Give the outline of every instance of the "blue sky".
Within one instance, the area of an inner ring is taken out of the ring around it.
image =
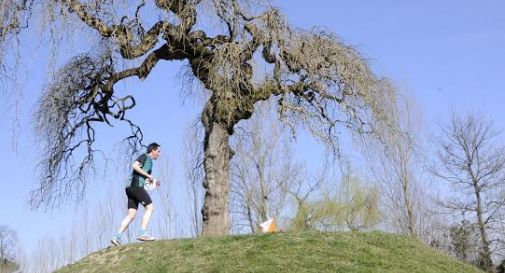
[[[367,57],[373,68],[378,74],[392,78],[401,89],[408,90],[422,108],[425,115],[427,131],[436,131],[436,124],[447,120],[451,111],[457,112],[478,111],[493,119],[499,129],[505,128],[502,106],[505,102],[505,88],[503,82],[505,73],[505,1],[481,1],[459,0],[430,1],[357,0],[353,1],[317,0],[306,2],[283,0],[275,2],[286,14],[292,24],[299,27],[321,26],[334,32],[346,42],[355,46]],[[58,231],[72,224],[72,209],[58,210],[47,213],[30,211],[26,204],[27,192],[34,187],[37,178],[35,168],[38,156],[30,120],[35,103],[47,74],[40,69],[37,62],[29,62],[27,75],[22,75],[24,103],[20,107],[20,125],[16,150],[12,148],[11,139],[12,118],[5,118],[0,121],[0,154],[2,198],[0,198],[0,224],[6,224],[17,230],[22,244],[26,249],[31,249],[37,240],[46,234]],[[183,103],[181,96],[181,82],[178,74],[180,63],[164,63],[159,65],[144,82],[132,81],[125,83],[125,89],[137,94],[137,107],[130,117],[142,124],[147,142],[157,141],[162,144],[163,154],[171,163],[176,181],[183,179],[182,144],[185,129],[199,114],[199,104],[191,99]],[[116,144],[125,128],[100,129],[101,136],[99,144],[111,158],[117,155],[110,147]],[[101,182],[90,187],[91,196],[107,183],[117,183],[120,170],[115,170],[103,175]],[[313,141],[300,140],[297,151],[301,158],[306,151],[321,150]],[[0,106],[0,114],[5,117],[12,117],[12,111]]]
[[[411,91],[425,109],[428,120],[446,116],[448,107],[456,110],[479,109],[490,115],[503,125],[500,116],[501,105],[505,96],[503,85],[499,84],[499,79],[505,76],[505,34],[505,19],[502,15],[505,10],[505,2],[498,1],[359,1],[313,1],[302,9],[285,1],[281,6],[291,17],[296,25],[323,25],[336,32],[342,39],[356,46],[369,58],[372,65],[379,74],[393,78],[398,85]]]

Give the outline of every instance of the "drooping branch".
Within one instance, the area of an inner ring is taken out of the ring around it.
[[[40,166],[42,180],[39,188],[32,193],[32,205],[36,207],[42,204],[46,206],[56,205],[64,197],[73,194],[77,196],[86,188],[85,178],[87,173],[92,169],[94,157],[95,127],[97,123],[106,123],[112,127],[111,118],[127,123],[131,129],[131,135],[124,139],[130,147],[138,147],[137,143],[142,143],[143,135],[141,129],[132,121],[125,117],[125,113],[135,107],[135,98],[130,95],[121,98],[116,97],[113,88],[116,83],[126,78],[134,76],[144,80],[159,60],[170,60],[183,59],[188,55],[184,51],[172,50],[170,45],[165,44],[151,52],[139,66],[115,72],[115,67],[109,52],[98,57],[84,55],[73,58],[61,71],[42,97],[37,115],[37,128],[46,155]],[[80,161],[74,164],[73,160],[81,149],[84,154]],[[80,185],[76,189],[69,185]],[[44,198],[53,198],[48,201]]]
[[[28,28],[28,20],[30,19],[32,12],[32,8],[34,4],[34,0],[23,0],[19,1],[5,0],[0,1],[0,76],[4,76],[4,74],[1,70],[5,68],[5,64],[3,59],[4,55],[8,50],[9,41],[21,33],[21,30]]]
[[[311,116],[326,123],[325,127],[331,130],[335,124],[344,120],[347,127],[358,133],[369,132],[379,135],[381,131],[394,129],[394,121],[391,114],[394,107],[394,87],[390,85],[388,81],[378,78],[370,71],[367,64],[352,47],[346,46],[333,36],[323,32],[302,32],[279,44],[279,52],[276,58],[276,69],[281,70],[280,82],[289,82],[296,78],[307,87],[303,92],[295,93],[291,100],[282,100],[293,106],[302,106],[304,113],[295,109],[295,112]],[[321,132],[321,129],[316,127],[316,131]]]
[[[39,169],[41,176],[40,187],[32,192],[31,204],[34,208],[43,205],[47,207],[56,206],[60,202],[72,197],[80,198],[87,185],[86,176],[93,170],[94,156],[97,151],[93,148],[96,137],[95,128],[97,123],[106,123],[112,126],[109,117],[125,122],[130,126],[132,135],[125,139],[129,142],[133,140],[141,144],[143,137],[142,132],[138,126],[125,117],[125,112],[135,108],[135,99],[129,95],[121,98],[115,97],[112,89],[105,89],[114,77],[114,64],[107,54],[96,57],[85,55],[74,57],[65,67],[61,69],[54,81],[47,88],[39,103],[36,115],[36,128],[44,155],[44,159],[39,163]]]

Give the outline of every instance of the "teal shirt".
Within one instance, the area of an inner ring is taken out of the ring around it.
[[[149,174],[151,174],[152,170],[153,162],[151,158],[151,157],[146,154],[142,154],[136,161],[138,161],[141,165],[142,170],[143,170]],[[130,186],[133,187],[144,187],[146,177],[134,170],[133,169],[132,176],[132,181]]]

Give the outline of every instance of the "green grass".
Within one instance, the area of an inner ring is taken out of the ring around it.
[[[262,235],[228,236],[208,238],[164,241],[131,244],[99,251],[90,255],[78,262],[61,269],[57,273],[96,272],[140,272],[144,273],[185,272],[307,272],[377,273],[384,272],[401,273],[429,272],[438,273],[483,273],[474,267],[458,261],[411,238],[378,232],[364,233],[322,233],[283,233]]]

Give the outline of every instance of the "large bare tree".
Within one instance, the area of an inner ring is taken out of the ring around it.
[[[492,259],[493,247],[500,239],[495,235],[503,229],[503,210],[505,206],[504,192],[505,178],[505,147],[497,143],[498,131],[495,129],[493,123],[477,115],[469,115],[462,117],[453,115],[450,123],[442,128],[443,134],[438,140],[437,163],[438,168],[434,168],[434,173],[451,186],[451,195],[442,203],[444,207],[466,216],[466,220],[474,219],[470,222],[476,224],[480,238],[480,266],[488,272],[495,272]]]
[[[153,1],[57,0],[0,0],[0,38],[2,51],[8,49],[15,35],[41,21],[35,18],[43,15],[49,28],[44,37],[70,36],[80,30],[79,36],[91,31],[100,42],[102,52],[93,47],[93,53],[73,56],[48,85],[41,97],[36,118],[36,125],[44,148],[41,169],[40,189],[34,192],[34,204],[51,204],[73,193],[81,194],[86,184],[85,175],[92,165],[96,151],[94,147],[97,124],[111,124],[122,122],[132,126],[132,135],[126,139],[135,151],[142,140],[142,131],[127,115],[135,106],[135,97],[140,94],[121,94],[115,90],[117,83],[132,77],[144,80],[160,61],[182,61],[188,66],[190,75],[211,94],[202,111],[201,120],[205,129],[204,140],[204,172],[203,235],[224,234],[229,230],[228,203],[230,158],[234,155],[228,143],[236,124],[252,115],[256,102],[276,98],[279,117],[294,126],[304,125],[316,136],[332,147],[338,147],[338,131],[345,127],[356,133],[377,133],[389,126],[388,110],[396,95],[388,81],[377,77],[371,70],[365,59],[353,47],[346,44],[333,34],[319,29],[304,30],[291,28],[281,12],[267,3],[243,0],[157,0]],[[82,38],[80,46],[85,47],[86,40]],[[84,156],[80,157],[78,151],[84,151]]]

